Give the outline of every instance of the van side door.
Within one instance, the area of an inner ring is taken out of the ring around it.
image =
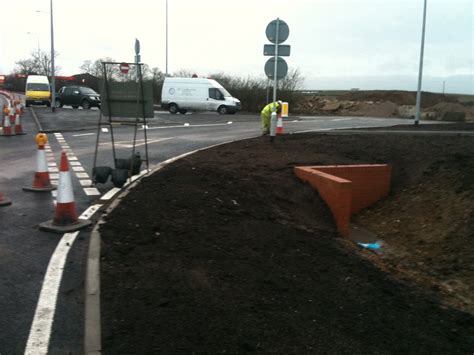
[[[218,107],[224,102],[224,95],[220,92],[218,88],[209,88],[208,91],[209,91],[209,95],[207,109],[210,111],[217,111]]]

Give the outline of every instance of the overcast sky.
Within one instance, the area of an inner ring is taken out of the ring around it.
[[[263,45],[268,42],[265,35],[265,28],[270,21],[279,17],[290,26],[290,35],[285,44],[291,44],[291,56],[286,59],[290,68],[298,68],[305,78],[305,87],[312,89],[347,89],[353,87],[364,89],[401,89],[416,90],[420,47],[423,0],[192,0],[168,0],[169,10],[169,73],[185,68],[202,76],[220,71],[241,76],[263,76],[263,68],[267,58],[263,56]],[[134,61],[134,38],[140,39],[142,62],[165,71],[165,0],[80,0],[54,0],[55,49],[59,54],[57,61],[63,75],[77,74],[83,61],[111,57],[119,61]],[[473,0],[428,0],[427,24],[425,48],[424,90],[441,92],[445,80],[447,92],[460,92],[474,94],[473,81],[474,42]],[[45,50],[50,50],[49,0],[18,0],[1,2],[0,61],[0,73],[8,73],[14,69],[16,60],[27,58],[30,52],[38,46]]]

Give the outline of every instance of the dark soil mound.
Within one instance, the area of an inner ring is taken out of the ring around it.
[[[382,101],[389,101],[399,105],[416,105],[416,92],[406,91],[392,91],[378,90],[376,91],[353,91],[338,97],[339,100],[358,101],[371,101],[375,102]],[[441,94],[426,92],[422,92],[421,106],[424,108],[432,106],[442,102],[456,102],[454,98]]]
[[[398,209],[409,211],[418,192],[421,199],[441,193],[446,199],[429,206],[440,209],[452,207],[456,201],[472,212],[474,204],[472,175],[465,175],[464,171],[472,172],[474,153],[471,137],[385,135],[368,135],[346,136],[302,134],[280,137],[273,145],[263,138],[237,142],[194,154],[145,179],[125,197],[100,228],[103,242],[101,267],[104,353],[241,353],[251,351],[285,353],[470,353],[474,347],[474,317],[439,305],[437,295],[397,281],[375,266],[349,242],[337,237],[333,220],[327,208],[311,188],[297,180],[292,171],[294,165],[364,163],[389,163],[393,168],[393,187],[391,195],[383,206],[407,194],[413,194],[413,200],[396,204]],[[408,245],[419,240],[429,241],[434,228],[442,228],[441,234],[450,236],[449,247],[442,249],[443,258],[433,255],[439,269],[450,269],[460,248],[464,248],[462,263],[456,263],[466,277],[472,274],[472,234],[474,220],[459,223],[459,215],[445,212],[443,222],[434,226],[398,224],[397,233]],[[368,225],[377,226],[385,217],[396,218],[391,209],[385,213],[382,208],[370,210],[379,216],[373,221],[367,220]],[[427,211],[414,209],[416,216],[421,219]]]

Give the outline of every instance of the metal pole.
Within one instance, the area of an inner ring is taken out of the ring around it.
[[[168,75],[168,0],[166,0],[166,51],[165,49],[166,54],[166,58],[165,73],[165,77],[169,76]]]
[[[274,73],[274,78],[273,99],[273,103],[271,116],[270,121],[270,140],[272,143],[276,134],[276,126],[277,116],[276,112],[277,108],[276,109],[277,86],[278,81],[277,78],[277,71],[279,39],[279,25],[280,21],[277,17],[276,28],[276,35],[275,50]]]
[[[420,54],[419,75],[418,76],[418,85],[416,101],[416,112],[414,125],[418,125],[419,123],[420,116],[421,98],[422,75],[423,67],[424,46],[425,36],[426,14],[427,4],[427,0],[424,0],[423,20],[422,31],[421,47]]]
[[[443,91],[442,92],[444,96],[445,93],[445,87],[446,81],[443,81]]]
[[[54,37],[53,16],[53,0],[50,0],[50,11],[51,33],[51,79],[52,83],[51,90],[52,88],[51,101],[51,106],[52,112],[55,112],[55,71],[54,50]]]

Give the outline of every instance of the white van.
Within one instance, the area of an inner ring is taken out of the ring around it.
[[[240,111],[241,107],[241,101],[231,96],[229,92],[216,81],[212,79],[190,78],[165,78],[162,91],[161,107],[169,110],[170,113],[175,114],[179,112],[183,115],[187,110],[200,111],[216,111],[220,114],[233,113]]]
[[[25,92],[25,96],[26,106],[28,107],[32,104],[38,104],[50,106],[51,104],[51,91],[50,84],[47,77],[42,75],[29,75],[27,79]]]

